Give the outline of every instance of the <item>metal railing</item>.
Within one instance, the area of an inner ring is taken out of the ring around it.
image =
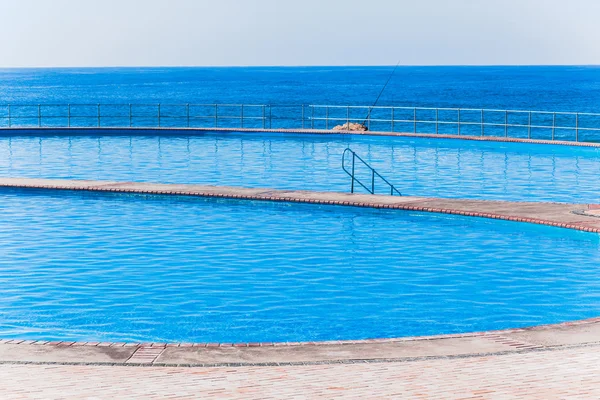
[[[232,127],[244,128],[249,127],[265,129],[272,128],[272,121],[279,116],[273,114],[272,107],[267,105],[233,104],[52,104],[20,105],[8,104],[0,107],[0,127],[58,127],[63,128],[86,127],[141,127],[145,128],[166,127],[182,128],[187,127],[203,127],[207,128]]]
[[[401,192],[397,188],[381,175],[373,168],[352,150],[350,148],[346,148],[343,153],[342,158],[342,168],[351,178],[351,193],[355,193],[355,183],[357,183],[371,194],[375,194],[376,190],[376,177],[378,178],[389,187],[389,192],[391,196],[397,195],[402,196]],[[356,176],[357,160],[369,170],[371,184],[369,188],[359,180]],[[351,164],[350,171],[346,166],[346,158],[348,154],[351,155]]]
[[[557,112],[491,109],[365,106],[311,105],[222,104],[8,104],[0,106],[0,128],[41,127],[73,128],[80,127],[110,127],[121,128],[132,127],[151,128],[160,127],[183,128],[215,128],[300,129],[331,130],[334,126],[350,123],[364,123],[370,131],[503,137],[554,140],[585,141],[600,141],[600,113]]]
[[[600,140],[600,113],[567,112],[462,108],[400,107],[387,107],[311,105],[311,123],[313,128],[319,121],[328,129],[333,125],[359,121],[364,122],[369,130],[414,133],[504,137],[535,139],[580,141],[585,140]]]

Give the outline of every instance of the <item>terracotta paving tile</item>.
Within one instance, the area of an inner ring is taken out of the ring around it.
[[[0,399],[34,398],[125,399],[201,398],[206,399],[318,399],[389,399],[393,398],[428,399],[595,399],[600,398],[600,353],[597,347],[582,347],[569,349],[469,358],[448,359],[444,358],[405,362],[285,366],[192,368],[136,367],[68,365],[0,365]]]

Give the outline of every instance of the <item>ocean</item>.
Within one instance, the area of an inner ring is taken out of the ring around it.
[[[131,68],[13,69],[0,69],[0,104],[132,103],[267,104],[303,104],[372,105],[394,67],[295,67]],[[418,107],[460,107],[559,111],[600,112],[600,66],[529,66],[521,67],[491,66],[487,67],[399,67],[380,99],[379,105]]]

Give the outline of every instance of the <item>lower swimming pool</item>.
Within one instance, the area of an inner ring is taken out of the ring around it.
[[[600,315],[600,268],[599,235],[543,226],[437,214],[341,207],[180,197],[1,189],[0,196],[0,338],[88,341],[223,342],[305,341],[396,337],[478,331],[576,320]]]

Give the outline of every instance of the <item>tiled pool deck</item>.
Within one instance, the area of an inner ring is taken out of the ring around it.
[[[466,358],[443,358],[377,363],[358,363],[291,366],[287,365],[266,367],[256,366],[200,368],[150,367],[138,368],[100,366],[38,365],[0,365],[0,398],[5,399],[223,399],[409,399],[537,399],[541,400],[558,399],[592,400],[600,398],[600,364],[599,347],[561,348],[553,351],[517,353]]]
[[[7,340],[0,341],[0,398],[337,398],[541,398],[600,398],[600,318],[590,320],[535,328],[447,336],[357,341],[309,343],[171,344],[161,343],[86,343]],[[524,203],[409,197],[398,197],[192,185],[121,182],[0,178],[0,186],[9,187],[201,196],[272,201],[284,201],[439,212],[538,223],[600,233],[600,219],[594,215],[600,206],[584,204]]]

